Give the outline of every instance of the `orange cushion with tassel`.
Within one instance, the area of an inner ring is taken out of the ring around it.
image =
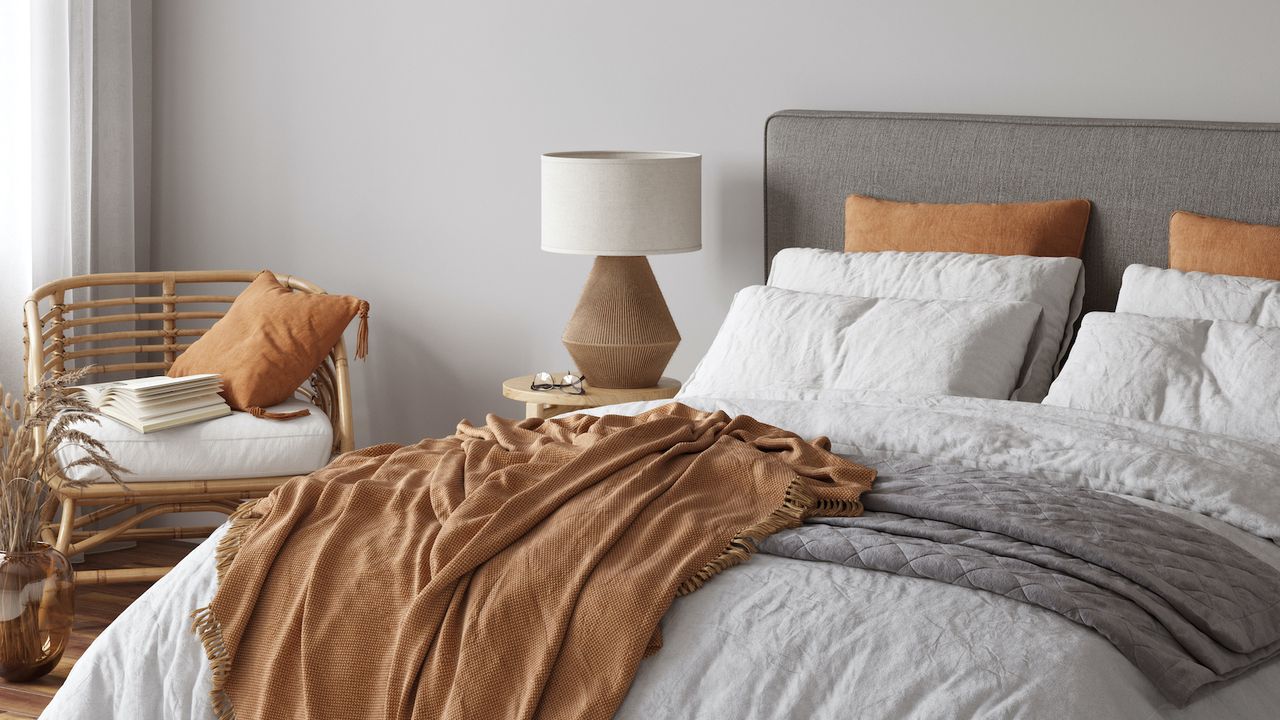
[[[219,373],[223,380],[223,395],[231,407],[275,420],[304,415],[308,412],[273,414],[262,410],[287,400],[305,382],[337,343],[352,319],[358,315],[361,319],[355,356],[362,359],[367,353],[367,332],[368,302],[351,296],[294,292],[279,282],[273,272],[264,270],[235,300],[225,315],[176,359],[168,373],[170,378],[205,373]]]

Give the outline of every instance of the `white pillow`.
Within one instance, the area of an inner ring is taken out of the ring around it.
[[[681,391],[681,396],[750,397],[761,390],[798,389],[882,390],[910,394],[939,394],[1006,399],[1013,391],[1040,308],[1030,303],[859,298],[799,292],[755,285],[738,292],[711,347]]]
[[[1162,318],[1120,313],[1091,313],[1085,317],[1071,355],[1043,403],[1144,420],[1162,424],[1271,443],[1280,443],[1280,329],[1234,322]]]
[[[1080,259],[928,252],[915,253],[895,252],[849,253],[797,248],[780,251],[774,258],[768,282],[770,286],[794,290],[862,297],[885,297],[915,299],[975,300],[1035,303],[1043,310],[1034,330],[1011,399],[1038,403],[1045,395],[1070,342],[1074,323],[1080,314],[1085,286]]]
[[[1117,304],[1117,312],[1134,313],[1148,316],[1228,321],[1276,327],[1280,325],[1280,282],[1265,279],[1163,269],[1140,265],[1131,265],[1125,271]]]

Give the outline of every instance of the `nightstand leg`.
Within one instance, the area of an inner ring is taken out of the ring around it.
[[[526,411],[525,418],[548,418],[576,409],[572,406],[555,405],[540,403],[531,402],[525,403]]]

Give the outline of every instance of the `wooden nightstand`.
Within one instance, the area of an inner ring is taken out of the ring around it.
[[[575,395],[556,390],[539,391],[530,389],[533,378],[532,374],[505,380],[502,390],[504,397],[525,403],[525,418],[545,418],[577,409],[590,408],[620,403],[671,398],[680,390],[681,383],[675,379],[663,377],[656,387],[632,389],[615,389],[591,387],[589,381],[584,395]]]

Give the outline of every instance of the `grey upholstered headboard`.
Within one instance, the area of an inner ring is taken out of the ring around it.
[[[1083,258],[1086,269],[1085,310],[1113,309],[1124,268],[1133,262],[1166,267],[1168,218],[1173,210],[1182,209],[1257,223],[1280,224],[1280,124],[1258,124],[788,110],[773,115],[765,125],[765,232],[766,268],[775,253],[786,247],[843,248],[843,199],[852,192],[890,199],[931,202],[1009,202],[1081,197],[1094,202]]]

